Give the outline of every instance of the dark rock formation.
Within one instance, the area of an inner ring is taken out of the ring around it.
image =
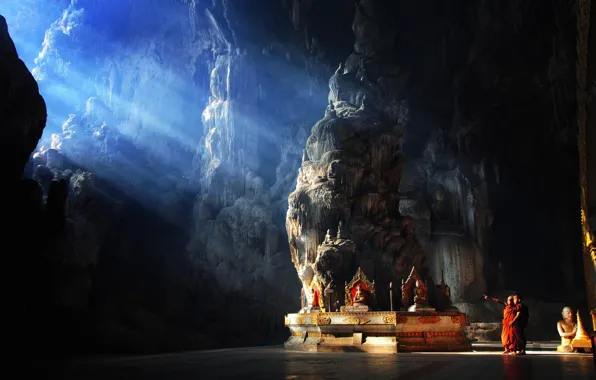
[[[316,280],[325,288],[329,283],[340,284],[350,281],[359,265],[366,275],[380,283],[379,307],[388,309],[388,301],[385,295],[388,282],[407,277],[413,265],[422,269],[424,254],[414,233],[411,219],[404,218],[399,209],[400,199],[399,188],[402,169],[402,139],[408,116],[405,90],[407,75],[400,67],[394,51],[395,31],[395,10],[381,1],[359,1],[356,9],[353,29],[356,36],[355,51],[336,71],[330,80],[329,104],[325,117],[314,126],[307,143],[298,177],[298,186],[290,196],[286,223],[292,259],[305,288],[309,289],[312,281]],[[327,230],[331,231],[338,238],[324,238]],[[305,294],[310,298],[311,292]]]
[[[385,60],[388,66],[406,68],[410,75],[403,96],[408,98],[408,119],[402,153],[406,157],[399,190],[399,214],[413,216],[417,236],[425,252],[431,278],[439,279],[442,270],[457,302],[475,302],[484,290],[515,286],[519,289],[553,301],[568,293],[575,299],[581,299],[574,289],[581,287],[581,262],[570,250],[577,250],[577,227],[571,214],[577,207],[577,172],[575,144],[574,88],[575,10],[566,2],[556,2],[546,9],[536,2],[508,7],[491,2],[441,3],[418,5],[397,2],[395,39],[391,51],[399,60]],[[296,207],[306,205],[303,211],[291,210],[289,232],[303,239],[290,239],[295,263],[304,266],[304,252],[313,261],[325,231],[338,222],[324,215],[316,228],[311,221],[321,218],[309,209],[312,198],[309,191],[294,199]],[[363,98],[376,100],[367,81],[350,80],[349,60],[331,80],[331,95],[349,103]],[[329,124],[324,119],[314,128],[311,140],[316,148],[307,147],[302,172],[312,171],[311,178],[324,183],[327,169],[310,170],[310,152],[319,150],[321,127]],[[383,47],[385,32],[375,35],[380,22],[364,28],[366,17],[357,13],[354,29],[357,35],[362,29],[375,36],[375,44]],[[358,36],[355,50],[364,56],[371,45],[362,45]],[[333,122],[338,116],[333,104],[325,118]],[[550,267],[547,271],[535,271],[537,259]],[[560,199],[551,207],[546,207],[549,199]],[[374,78],[378,69],[370,70],[365,72]],[[548,273],[556,273],[559,281],[553,281]],[[297,225],[310,225],[299,233]],[[299,183],[295,196],[303,194]],[[329,147],[335,148],[335,140],[330,138]],[[554,259],[543,260],[546,254]]]
[[[18,357],[26,348],[24,341],[31,341],[38,330],[32,331],[33,320],[30,315],[36,301],[47,298],[39,296],[39,292],[32,280],[44,275],[43,263],[39,258],[39,250],[48,230],[59,229],[61,224],[60,203],[63,207],[63,183],[51,182],[52,191],[47,198],[51,208],[44,209],[44,203],[40,186],[36,181],[30,179],[22,180],[25,167],[42,134],[46,121],[46,108],[36,82],[24,63],[20,60],[8,30],[5,18],[0,15],[0,108],[0,129],[3,137],[0,144],[0,161],[2,168],[1,190],[3,205],[3,245],[9,254],[6,255],[2,275],[2,296],[5,306],[6,323],[11,327],[5,335],[5,342],[13,347],[12,354]]]
[[[415,6],[406,8],[411,20],[426,19],[425,23],[416,24],[403,20],[402,26],[417,45],[427,47],[425,51],[407,55],[413,70],[409,90],[411,117],[405,149],[409,158],[402,183],[402,191],[411,202],[408,206],[420,228],[422,242],[429,256],[429,265],[438,276],[440,269],[445,269],[446,280],[452,287],[454,299],[461,301],[475,301],[485,286],[497,290],[499,273],[505,275],[505,286],[532,291],[536,296],[555,300],[564,293],[572,294],[577,287],[581,265],[571,253],[577,243],[577,227],[571,214],[578,207],[576,194],[577,166],[574,162],[577,153],[573,141],[576,125],[574,110],[575,33],[573,21],[575,9],[565,2],[555,2],[545,9],[538,1],[507,8],[495,3],[468,2],[465,11],[455,11],[451,3],[443,3],[445,13],[431,15]],[[534,270],[538,260],[549,267],[543,271]],[[547,272],[557,274],[554,282]],[[537,289],[536,282],[545,284]],[[549,199],[557,201],[551,207]]]
[[[37,83],[22,60],[18,56],[15,46],[8,32],[8,28],[5,18],[0,15],[0,54],[3,58],[0,62],[0,124],[2,135],[0,150],[0,160],[3,164],[4,173],[3,180],[14,181],[22,178],[24,169],[31,153],[35,148],[42,134],[47,119],[46,106],[43,98],[40,94]]]

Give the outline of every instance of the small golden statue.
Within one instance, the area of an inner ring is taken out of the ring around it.
[[[415,283],[415,289],[414,293],[415,293],[414,301],[415,305],[420,306],[424,306],[428,305],[427,293],[426,286],[422,281],[418,280]]]
[[[372,307],[376,304],[375,293],[375,285],[374,281],[370,282],[366,277],[360,267],[351,281],[345,284],[345,309],[348,310],[354,308],[360,310],[368,307]]]
[[[402,298],[403,306],[409,311],[434,311],[434,308],[429,305],[427,287],[420,277],[415,267],[412,267],[411,272],[406,281],[402,281]],[[414,304],[410,305],[412,293],[414,296]]]
[[[353,301],[355,305],[358,304],[365,304],[366,302],[365,296],[364,293],[363,293],[360,285],[358,285],[356,289],[356,293],[355,293]]]
[[[583,349],[587,351],[591,351],[591,343],[590,338],[585,330],[579,313],[576,314],[577,320],[574,318],[574,314],[571,308],[565,307],[562,311],[563,320],[560,320],[557,324],[557,329],[561,338],[561,344],[557,347],[557,351],[562,352],[577,352],[578,349]]]
[[[557,322],[557,329],[559,334],[561,338],[561,344],[557,347],[557,351],[562,352],[573,352],[574,350],[572,345],[572,341],[575,336],[577,332],[577,325],[574,318],[573,311],[568,307],[564,307],[562,311],[562,315],[563,319]]]

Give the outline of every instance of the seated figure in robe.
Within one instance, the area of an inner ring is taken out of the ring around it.
[[[366,299],[365,292],[363,292],[360,285],[358,285],[356,289],[356,291],[354,295],[354,299],[353,301],[355,305],[362,304],[366,304]]]
[[[559,334],[561,338],[561,344],[557,347],[557,351],[566,352],[573,352],[574,350],[572,345],[572,341],[577,333],[577,324],[575,320],[573,311],[569,307],[565,307],[562,311],[562,315],[563,319],[557,322],[557,329]]]

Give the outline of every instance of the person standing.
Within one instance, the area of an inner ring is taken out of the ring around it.
[[[526,345],[527,343],[525,335],[525,329],[527,326],[529,319],[529,311],[527,306],[523,302],[523,297],[519,293],[513,294],[514,308],[514,316],[510,324],[514,341],[514,346],[515,354],[524,355],[526,354]]]
[[[502,325],[502,330],[501,337],[502,345],[504,349],[503,354],[507,354],[512,353],[515,351],[514,337],[512,333],[512,328],[510,324],[514,318],[515,312],[515,306],[513,300],[513,296],[509,296],[506,302],[501,301],[497,299],[484,294],[484,299],[493,301],[500,304],[504,306]]]

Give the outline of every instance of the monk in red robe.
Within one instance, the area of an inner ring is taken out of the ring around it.
[[[529,317],[529,313],[528,308],[523,302],[522,296],[518,294],[513,294],[513,300],[515,305],[514,310],[514,316],[510,323],[513,340],[515,354],[524,355],[526,354],[526,345],[527,343],[525,335],[525,329],[528,323]]]
[[[501,339],[504,350],[503,354],[507,354],[515,352],[515,348],[516,348],[512,331],[511,324],[512,321],[515,316],[515,312],[514,297],[509,295],[506,302],[501,301],[495,298],[490,297],[485,294],[484,298],[491,301],[496,302],[504,306]]]

